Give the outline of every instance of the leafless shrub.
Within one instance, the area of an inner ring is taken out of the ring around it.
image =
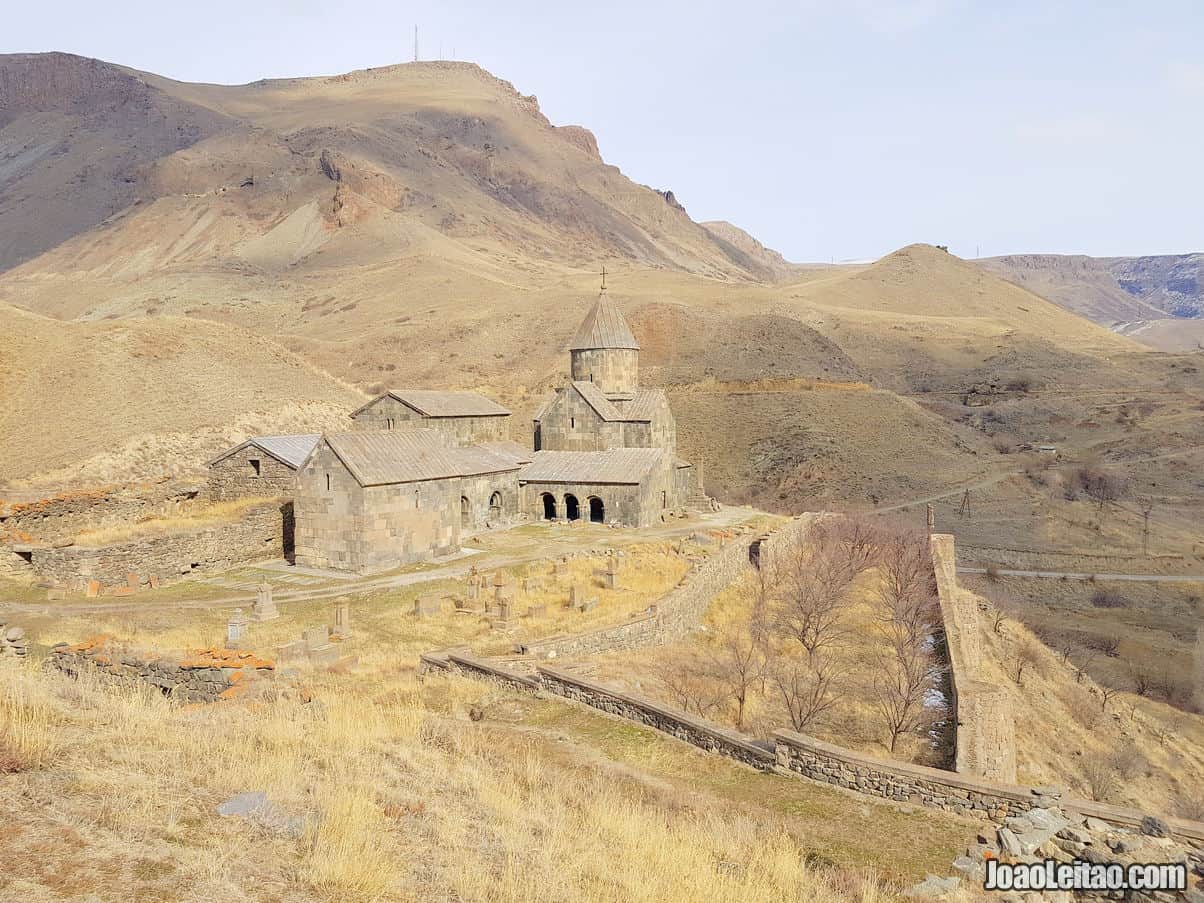
[[[1107,801],[1118,789],[1119,779],[1114,766],[1106,757],[1096,755],[1088,758],[1084,764],[1084,776],[1086,784],[1086,790],[1092,800],[1099,802]]]
[[[1045,660],[1040,643],[1032,638],[1026,638],[1021,642],[1015,645],[1011,652],[1009,659],[1009,667],[1014,682],[1019,685],[1023,685],[1024,674],[1028,671],[1035,671],[1040,673],[1044,670]]]
[[[1120,781],[1130,781],[1136,777],[1148,763],[1145,757],[1133,741],[1129,741],[1114,751],[1109,758],[1109,762]]]
[[[1001,575],[998,567],[994,565],[988,565],[985,569],[985,577],[988,582],[995,583],[999,581]]]
[[[693,657],[688,657],[664,662],[656,669],[656,677],[666,693],[681,710],[706,718],[720,706],[726,695],[725,690],[717,685],[703,662]]]
[[[754,618],[751,622],[732,623],[724,626],[707,647],[705,668],[713,685],[718,687],[735,706],[735,725],[738,730],[744,729],[746,708],[750,694],[756,686],[762,683],[766,673],[767,661],[763,635],[757,622]]]
[[[838,642],[843,632],[843,619],[848,603],[849,590],[868,557],[863,533],[855,531],[851,536],[839,522],[821,524],[783,550],[775,563],[776,591],[776,624],[781,631],[797,640],[810,657]]]
[[[1140,696],[1145,697],[1149,696],[1154,687],[1154,677],[1148,668],[1144,665],[1136,663],[1131,663],[1129,667],[1129,671],[1135,692]]]
[[[817,718],[821,716],[838,703],[843,696],[841,685],[843,674],[827,656],[821,653],[801,660],[782,656],[770,671],[770,679],[786,709],[794,730],[802,732]]]
[[[1076,684],[1065,688],[1063,692],[1063,702],[1073,718],[1083,727],[1089,730],[1094,730],[1101,718],[1102,712],[1098,703],[1089,691],[1080,685]]]
[[[1123,690],[1119,687],[1103,684],[1099,684],[1099,691],[1100,707],[1102,712],[1106,712],[1109,704]]]
[[[1108,589],[1100,588],[1095,591],[1091,598],[1092,605],[1097,608],[1114,609],[1126,608],[1129,607],[1129,600],[1117,591]]]
[[[1074,478],[1081,490],[1092,500],[1096,502],[1102,513],[1109,504],[1118,500],[1124,496],[1128,488],[1126,479],[1120,474],[1105,468],[1097,463],[1089,463],[1081,466],[1075,471]]]

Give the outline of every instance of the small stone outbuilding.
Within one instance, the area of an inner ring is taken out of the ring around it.
[[[217,501],[251,497],[292,497],[295,491],[298,471],[319,440],[320,434],[269,436],[252,437],[222,453],[208,463],[207,495]]]

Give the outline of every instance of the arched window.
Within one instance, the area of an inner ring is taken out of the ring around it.
[[[490,497],[489,502],[489,518],[491,522],[495,523],[501,520],[503,513],[503,501],[501,491],[494,491]]]
[[[461,496],[460,503],[461,527],[469,527],[472,521],[471,510],[471,504],[469,500],[466,496]]]
[[[594,523],[605,523],[605,511],[603,501],[597,497],[591,497],[588,499],[589,507],[589,520]]]
[[[565,494],[565,515],[568,521],[573,521],[578,520],[580,516],[579,503],[577,497],[571,494]]]
[[[557,507],[555,497],[549,493],[542,493],[541,497],[543,509],[543,516],[545,520],[554,520],[557,516]]]

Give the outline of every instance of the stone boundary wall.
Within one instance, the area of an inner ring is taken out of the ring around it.
[[[761,771],[806,778],[864,795],[914,804],[1001,823],[1007,818],[1049,804],[1045,791],[907,763],[879,759],[788,731],[774,732],[772,747],[674,708],[556,669],[538,666],[533,677],[512,672],[494,663],[460,653],[422,655],[421,670],[453,672],[487,680],[509,689],[546,692],[609,714],[650,727],[702,749],[726,756]],[[1128,828],[1138,827],[1147,813],[1076,799],[1060,799],[1060,808]],[[1204,823],[1164,817],[1177,838],[1204,847]]]
[[[656,613],[619,624],[572,635],[552,637],[524,644],[521,648],[524,654],[546,660],[569,655],[582,655],[660,645],[682,638],[699,625],[715,597],[746,573],[751,572],[750,548],[759,542],[763,554],[769,555],[776,544],[787,541],[797,541],[815,521],[815,515],[802,515],[769,535],[740,534],[726,543],[714,554],[692,566],[675,587],[656,601]]]
[[[1187,559],[1182,554],[1140,555],[1104,554],[1074,551],[1053,551],[967,545],[961,545],[963,564],[974,567],[992,567],[1021,570],[1049,570],[1079,573],[1136,573],[1163,574],[1181,570]]]
[[[955,723],[955,771],[1011,784],[1016,780],[1014,721],[1010,697],[1005,689],[979,679],[982,662],[982,645],[976,599],[959,587],[956,574],[956,552],[953,535],[932,534],[930,544],[945,642],[950,666],[949,673],[951,690],[950,715]]]
[[[239,563],[283,556],[284,510],[280,502],[273,501],[250,507],[238,521],[203,528],[198,531],[147,536],[101,547],[72,545],[32,549],[32,568],[37,577],[70,587],[80,588],[89,581],[127,585],[130,574],[140,576],[145,583],[151,575],[163,581],[198,572],[226,570]]]
[[[190,652],[173,658],[164,657],[159,653],[125,648],[103,634],[78,645],[59,644],[52,648],[44,666],[75,678],[86,673],[96,674],[103,679],[129,683],[143,682],[160,690],[164,695],[183,702],[209,702],[241,696],[274,673],[274,664],[247,651],[212,648]]]

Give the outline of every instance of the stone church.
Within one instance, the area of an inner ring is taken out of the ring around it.
[[[295,559],[301,565],[371,574],[456,551],[465,537],[487,529],[503,528],[521,520],[580,521],[641,527],[650,526],[686,504],[694,488],[693,468],[676,457],[676,428],[665,393],[639,385],[639,346],[621,312],[603,291],[570,342],[569,379],[545,399],[534,419],[531,445],[510,439],[511,412],[476,392],[410,389],[390,391],[351,413],[352,431],[304,437],[255,437],[218,457],[209,465],[212,494],[276,494],[293,496]],[[296,459],[299,448],[308,448],[303,459]],[[285,466],[266,468],[266,459]]]

